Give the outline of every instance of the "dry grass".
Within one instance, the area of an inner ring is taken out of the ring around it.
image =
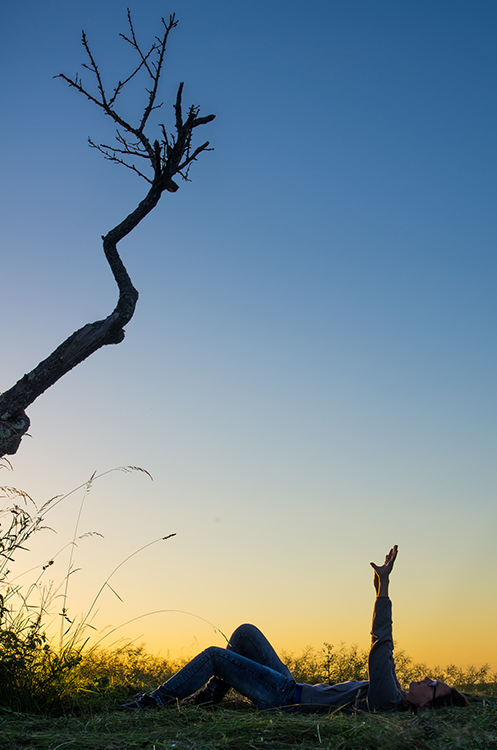
[[[78,716],[65,715],[57,718],[3,714],[0,725],[0,750],[58,750],[65,747],[77,750],[113,750],[173,748],[177,750],[215,750],[222,748],[236,750],[260,749],[283,750],[297,749],[314,750],[449,750],[490,750],[497,747],[497,715],[495,702],[480,697],[473,699],[469,709],[444,709],[415,716],[405,713],[345,716],[340,714],[304,716],[279,712],[258,712],[249,708],[236,710],[232,707],[214,709],[184,708],[124,714],[113,711],[87,712]]]

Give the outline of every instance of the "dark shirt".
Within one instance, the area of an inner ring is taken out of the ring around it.
[[[371,634],[372,638],[368,664],[369,681],[352,680],[334,685],[321,684],[315,685],[303,684],[300,711],[307,712],[327,712],[334,709],[342,708],[349,711],[355,710],[372,711],[390,711],[399,708],[405,696],[396,677],[393,655],[392,620],[392,605],[389,597],[378,597],[375,601]]]

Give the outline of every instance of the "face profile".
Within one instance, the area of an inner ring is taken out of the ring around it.
[[[433,707],[435,704],[435,699],[445,696],[450,696],[451,692],[451,687],[444,683],[433,679],[427,676],[422,681],[412,681],[406,694],[406,698],[414,707],[421,708]]]

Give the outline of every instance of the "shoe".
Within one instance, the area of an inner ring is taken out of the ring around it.
[[[157,703],[154,698],[147,694],[140,694],[135,696],[125,703],[118,706],[118,710],[126,711],[130,711],[146,709],[151,708],[157,708],[159,707]]]
[[[212,677],[204,688],[198,692],[193,694],[182,701],[182,705],[190,706],[207,705],[215,706],[220,704],[231,687],[224,681],[217,677]]]
[[[206,690],[202,690],[187,697],[181,701],[181,706],[196,706],[209,704],[213,705],[213,698],[211,693]]]

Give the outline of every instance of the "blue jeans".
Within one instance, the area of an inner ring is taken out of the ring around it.
[[[271,645],[262,633],[254,625],[244,624],[235,630],[226,648],[210,647],[203,651],[177,673],[151,694],[159,705],[166,705],[176,699],[182,699],[201,689],[207,682],[206,691],[213,696],[214,702],[219,702],[227,691],[232,688],[249,699],[260,709],[269,709],[292,705],[294,701],[296,683],[287,667],[279,658]]]

